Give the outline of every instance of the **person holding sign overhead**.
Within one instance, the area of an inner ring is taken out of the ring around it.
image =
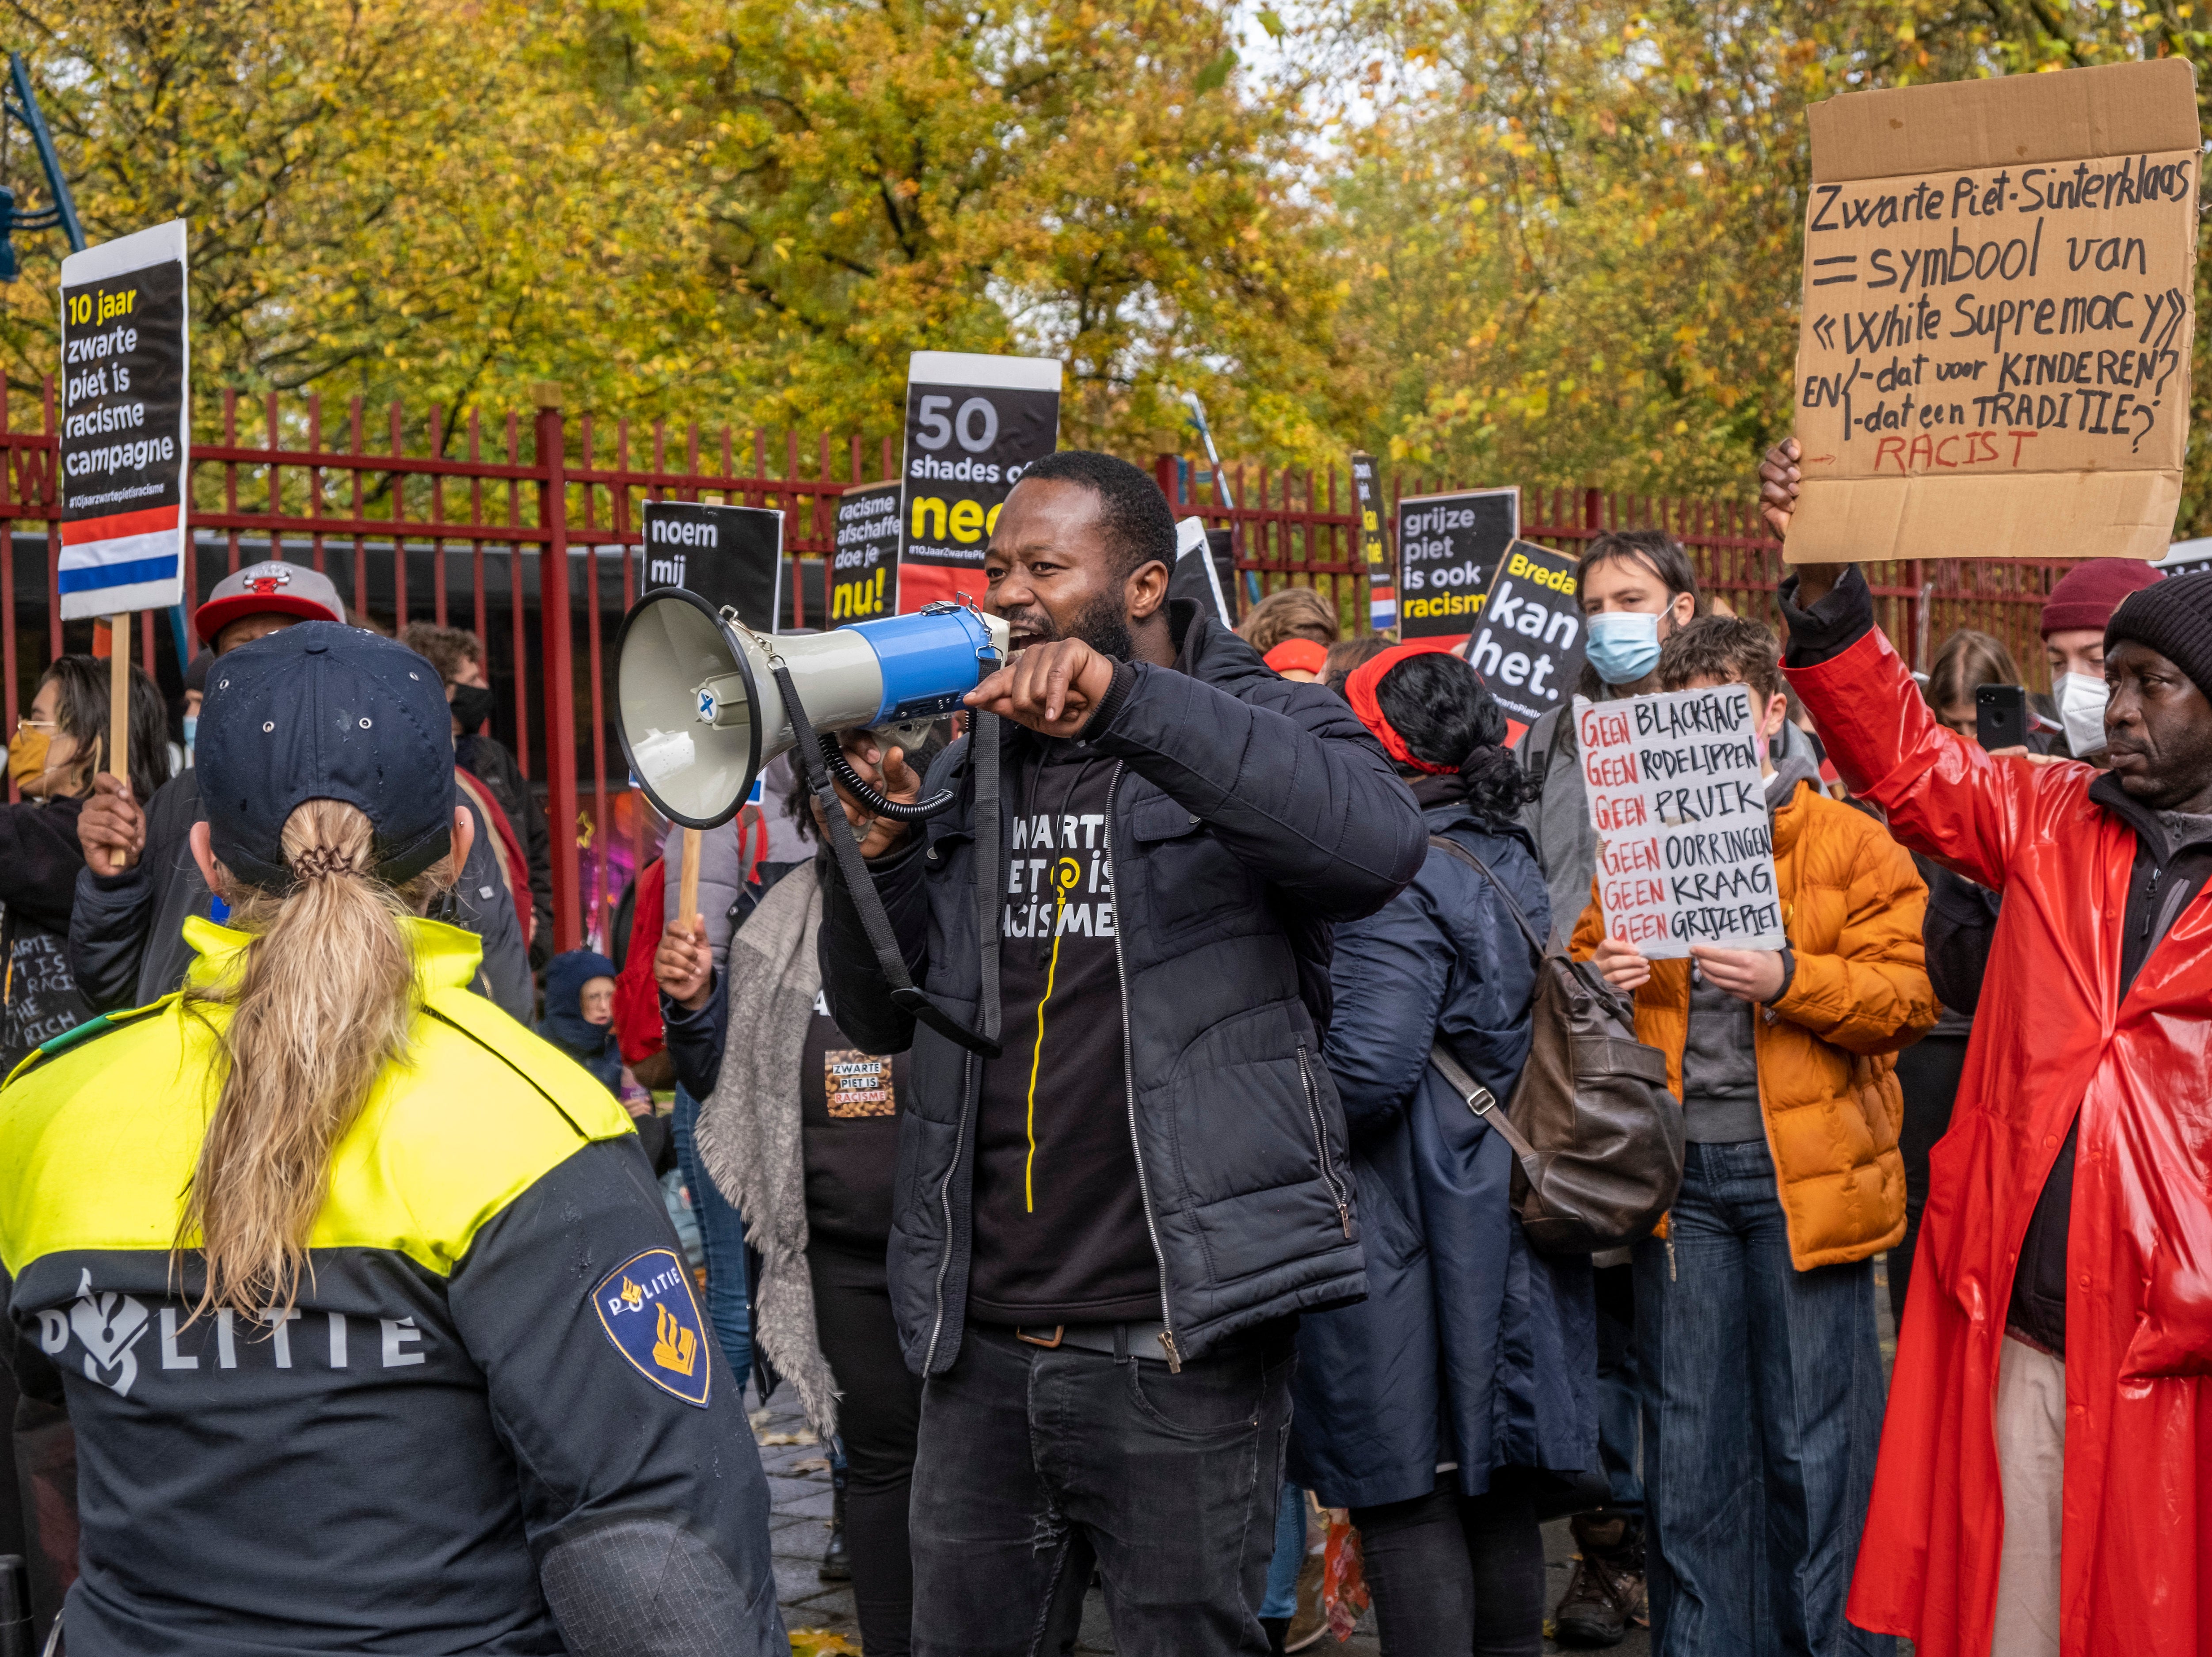
[[[1949,1132],[1936,1150],[1851,1615],[1860,1624],[1911,1636],[1921,1657],[2190,1657],[2212,1646],[2207,1357],[2212,1348],[2206,1238],[2212,1235],[2212,947],[2205,888],[2212,877],[2212,576],[2172,576],[2124,598],[2104,631],[2106,768],[1996,756],[1941,727],[1875,619],[1873,597],[1856,564],[1807,563],[1781,586],[1790,676],[1852,789],[1882,807],[1900,841],[2002,895]],[[1778,533],[1793,529],[1802,454],[1794,438],[1770,451],[1761,468],[1764,513]]]
[[[1620,835],[1601,840],[1599,873],[1571,946],[1634,998],[1638,1037],[1667,1054],[1670,1088],[1684,1103],[1687,1152],[1681,1188],[1665,1234],[1637,1246],[1637,1345],[1644,1382],[1644,1465],[1653,1651],[1659,1657],[1724,1657],[1777,1649],[1794,1654],[1887,1653],[1891,1642],[1845,1626],[1844,1593],[1867,1508],[1884,1391],[1870,1260],[1902,1238],[1906,1194],[1898,1141],[1902,1105],[1892,1056],[1935,1023],[1938,1010],[1922,963],[1924,889],[1908,856],[1871,817],[1824,796],[1810,763],[1771,757],[1787,712],[1773,634],[1757,622],[1716,616],[1691,622],[1667,641],[1656,666],[1668,690],[1741,684],[1748,692],[1771,842],[1771,883],[1788,939],[1780,950],[1691,945],[1687,957],[1655,960],[1607,932],[1605,883],[1662,880],[1680,897],[1696,875],[1630,873],[1638,843]]]

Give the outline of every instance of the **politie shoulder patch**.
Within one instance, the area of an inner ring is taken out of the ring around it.
[[[655,1386],[695,1406],[707,1408],[710,1387],[712,1349],[688,1273],[680,1259],[671,1250],[653,1249],[638,1254],[611,1272],[594,1291],[594,1305],[607,1337],[623,1357]]]

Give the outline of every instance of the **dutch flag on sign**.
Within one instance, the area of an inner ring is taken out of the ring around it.
[[[62,265],[63,398],[58,448],[63,507],[57,586],[64,620],[172,606],[182,601],[189,459],[189,357],[185,224],[175,221],[70,254]]]

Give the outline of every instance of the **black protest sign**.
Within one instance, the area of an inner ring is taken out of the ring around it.
[[[836,500],[833,549],[830,574],[829,625],[896,614],[896,577],[902,486],[895,482],[849,489]]]
[[[1000,506],[1027,466],[1056,449],[1061,365],[1055,360],[926,351],[911,354],[904,428],[896,604],[903,612],[938,600],[984,595],[983,555]]]
[[[1227,596],[1235,585],[1231,531],[1226,529],[1209,529],[1196,517],[1178,520],[1178,556],[1170,575],[1169,598],[1190,598],[1229,628],[1236,624]]]
[[[58,580],[61,616],[72,619],[173,605],[183,598],[185,495],[189,443],[187,300],[185,222],[176,221],[66,256],[62,265],[63,417],[58,439],[63,501]]]
[[[1516,539],[1498,565],[1465,653],[1508,716],[1512,741],[1545,713],[1562,706],[1572,695],[1583,663],[1583,617],[1578,597],[1578,557]]]
[[[1370,626],[1379,632],[1398,627],[1396,578],[1382,525],[1379,473],[1372,456],[1356,452],[1351,455],[1351,475],[1358,516],[1358,561],[1369,582]]]
[[[664,586],[680,586],[697,594],[718,609],[732,609],[744,625],[763,634],[775,630],[782,577],[782,512],[729,505],[649,501],[643,506],[641,592]]]
[[[1494,570],[1518,532],[1519,489],[1508,488],[1406,498],[1398,504],[1397,532],[1401,574],[1400,598],[1401,638],[1462,638],[1470,634]]]

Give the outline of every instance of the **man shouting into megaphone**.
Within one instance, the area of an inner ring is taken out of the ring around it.
[[[912,976],[947,1009],[998,1034],[1001,1057],[981,1059],[900,1010],[834,859],[823,859],[823,977],[837,1024],[871,1053],[913,1052],[900,1143],[889,1284],[907,1363],[927,1381],[912,1513],[915,1653],[978,1657],[1060,1648],[1097,1559],[1122,1647],[1215,1654],[1267,1649],[1258,1621],[1287,1428],[1294,1314],[1359,1299],[1366,1289],[1340,1108],[1321,1055],[1332,923],[1373,913],[1415,876],[1426,849],[1420,813],[1381,748],[1334,692],[1278,677],[1250,646],[1167,590],[1177,542],[1169,505],[1145,472],[1104,454],[1066,451],[1037,462],[1009,495],[989,543],[986,608],[1009,622],[1014,655],[966,698],[980,736],[1000,743],[996,808],[981,812],[972,737],[951,744],[921,778],[861,731],[847,740],[854,768],[896,800],[955,790],[957,806],[895,834],[868,866]],[[976,846],[979,819],[997,823],[997,847]],[[978,878],[1004,889],[998,903],[979,902]]]

